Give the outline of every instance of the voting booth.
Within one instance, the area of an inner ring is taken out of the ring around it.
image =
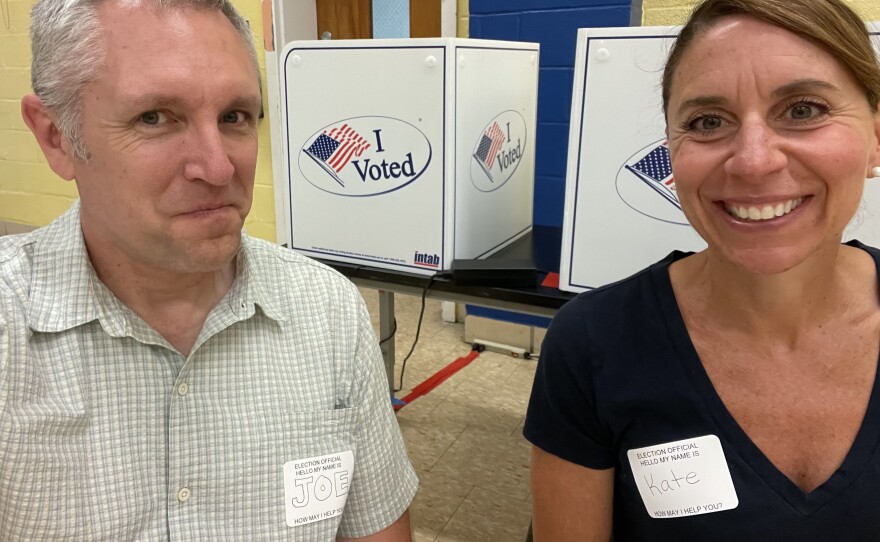
[[[530,231],[532,225],[535,131],[539,48],[537,44],[448,38],[436,39],[381,40],[293,41],[279,55],[282,117],[283,175],[275,190],[283,204],[277,220],[280,239],[289,239],[289,247],[313,257],[426,274],[449,269],[454,259],[482,258],[494,253]]]
[[[679,27],[628,27],[616,28],[580,29],[578,35],[567,168],[562,248],[560,263],[560,290],[578,292],[608,284],[624,278],[661,259],[674,250],[699,251],[707,246],[687,222],[677,199],[665,136],[665,121],[662,109],[661,78],[667,56]],[[875,246],[880,242],[880,179],[866,182],[863,204],[845,233],[845,239],[855,238]],[[878,40],[875,26],[869,25],[876,47]]]

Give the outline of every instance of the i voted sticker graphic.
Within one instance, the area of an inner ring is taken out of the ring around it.
[[[304,178],[316,188],[325,192],[346,197],[372,197],[390,193],[408,186],[422,176],[430,165],[432,152],[430,142],[425,134],[411,123],[396,118],[377,116],[363,116],[341,120],[324,127],[306,139],[299,153],[291,153],[291,172],[295,158]]]
[[[714,434],[699,437],[628,450],[627,455],[637,487],[649,514],[656,519],[668,519],[730,510],[738,507],[738,499],[720,441]]]
[[[354,464],[354,456],[352,450],[337,453],[290,461],[284,464],[283,469],[286,509],[286,521],[288,526],[294,527],[335,517],[343,513],[353,474]]]
[[[479,133],[472,153],[471,168],[471,179],[476,189],[482,192],[491,192],[497,190],[510,180],[522,161],[526,146],[527,130],[524,118],[517,111],[507,110],[498,114]]]

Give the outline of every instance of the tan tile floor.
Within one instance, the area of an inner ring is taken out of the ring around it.
[[[518,359],[493,352],[483,352],[479,357],[429,394],[418,399],[398,412],[398,420],[413,464],[420,478],[420,488],[411,509],[416,542],[444,542],[523,541],[528,527],[531,503],[528,481],[529,445],[522,436],[522,426],[535,369],[535,361]],[[463,324],[442,322],[439,302],[428,299],[417,348],[407,363],[403,390],[396,395],[402,398],[413,387],[452,361],[469,353],[470,346],[463,342]],[[396,335],[396,379],[400,374],[400,364],[412,344],[419,314],[420,298],[396,294],[395,304],[398,329]],[[362,289],[362,293],[378,330],[378,296],[376,290]]]

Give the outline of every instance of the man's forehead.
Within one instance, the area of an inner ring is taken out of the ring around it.
[[[155,2],[148,0],[111,0],[102,6],[100,17],[103,28],[104,69],[94,84],[111,84],[113,96],[119,107],[156,106],[192,103],[213,96],[222,101],[236,101],[237,105],[249,108],[260,96],[257,71],[244,40],[224,14],[216,10],[182,6],[157,9]]]
[[[237,48],[249,55],[251,50],[245,38],[223,12],[212,6],[181,1],[175,4],[156,0],[105,0],[98,9],[98,17],[105,48],[116,51],[144,43],[155,42],[162,46],[174,46],[180,44],[197,45],[199,41],[218,33],[235,38],[228,43],[227,48]]]
[[[153,0],[105,0],[101,5],[98,11],[99,19],[103,24],[103,34],[109,36],[122,37],[148,33],[146,29],[153,27],[173,29],[183,35],[183,31],[190,29],[193,20],[199,20],[202,24],[213,19],[213,26],[228,25],[232,28],[231,24],[220,11],[194,5],[184,4],[175,5],[161,4]],[[125,32],[118,31],[121,25]],[[137,32],[140,28],[144,32]]]
[[[105,52],[110,56],[160,55],[181,48],[191,50],[196,55],[214,52],[246,58],[250,58],[250,51],[244,39],[225,15],[218,10],[199,7],[181,6],[158,8],[153,1],[134,0],[133,6],[124,5],[120,0],[111,0],[102,5],[99,15]]]

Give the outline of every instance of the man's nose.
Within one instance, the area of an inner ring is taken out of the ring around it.
[[[187,157],[184,169],[184,175],[187,180],[200,181],[219,186],[225,185],[232,181],[235,169],[229,157],[229,153],[226,147],[228,143],[221,132],[219,125],[215,124],[211,126],[194,128],[187,140]]]
[[[785,167],[787,163],[787,155],[781,150],[779,135],[764,120],[751,120],[742,123],[733,141],[733,152],[725,164],[725,170],[729,175],[747,180],[761,181],[765,175],[774,173]]]

